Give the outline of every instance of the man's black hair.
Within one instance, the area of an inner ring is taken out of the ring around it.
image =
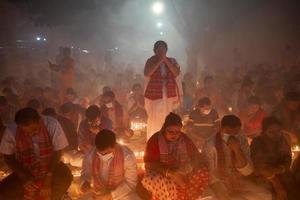
[[[92,105],[88,107],[85,114],[86,114],[86,118],[90,121],[92,121],[96,119],[96,118],[101,116],[101,111],[99,107],[95,105]]]
[[[15,123],[18,125],[27,125],[32,122],[38,122],[40,119],[40,117],[38,113],[35,109],[27,107],[20,110],[15,114]]]
[[[105,129],[103,130],[101,130],[96,136],[95,141],[95,145],[97,149],[97,150],[102,151],[107,149],[111,147],[114,147],[116,143],[116,137],[115,133],[109,130]]]
[[[160,40],[156,42],[155,43],[153,49],[154,52],[157,52],[155,51],[159,48],[158,47],[162,45],[165,46],[165,47],[168,51],[168,46],[166,42],[161,40]]]
[[[221,127],[227,127],[234,128],[241,127],[241,121],[237,116],[233,115],[226,115],[222,118],[221,123]]]
[[[104,97],[108,97],[115,98],[115,95],[113,91],[108,91],[104,93],[103,96]]]
[[[206,105],[211,105],[211,100],[207,97],[203,97],[205,98],[201,98],[198,102],[198,106],[201,107],[205,106]]]

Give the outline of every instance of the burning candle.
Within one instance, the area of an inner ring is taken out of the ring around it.
[[[119,141],[118,139],[118,143],[121,145],[124,145],[125,144],[123,140],[121,139]]]

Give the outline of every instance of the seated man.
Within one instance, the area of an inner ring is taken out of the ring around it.
[[[282,132],[282,125],[280,121],[274,117],[268,117],[263,120],[262,127],[262,131],[261,135],[253,139],[251,146],[251,155],[255,169],[256,173],[271,183],[275,192],[277,199],[284,200],[294,200],[299,199],[300,195],[295,178],[292,174],[290,169],[292,160],[291,148],[286,138]]]
[[[241,126],[241,122],[239,118],[233,115],[226,115],[221,121],[221,129],[214,137],[207,141],[203,148],[203,151],[207,158],[209,163],[210,179],[210,186],[215,196],[219,200],[233,200],[237,199],[254,200],[268,200],[272,198],[271,193],[263,188],[257,186],[249,181],[246,177],[253,173],[253,169],[250,157],[250,152],[246,137],[243,135],[239,134]]]
[[[160,132],[156,133],[148,140],[144,159],[146,170],[146,174],[142,182],[143,186],[150,192],[152,193],[152,199],[161,200],[167,200],[186,199],[191,200],[198,199],[208,184],[208,172],[199,152],[194,144],[186,135],[181,132],[182,124],[181,118],[177,115],[171,112],[166,118],[163,126]]]
[[[198,148],[202,148],[202,147],[204,143],[208,138],[213,136],[217,131],[219,127],[219,117],[217,112],[214,108],[213,110],[210,99],[207,97],[203,97],[205,98],[200,99],[198,103],[197,109],[191,112],[189,117],[189,121],[187,125],[189,130],[188,134],[193,140],[197,145]]]
[[[126,139],[132,136],[133,134],[131,130],[129,128],[129,121],[125,119],[125,114],[122,106],[116,99],[114,92],[110,91],[108,91],[104,93],[102,98],[104,105],[101,106],[101,111],[103,111],[103,116],[107,117],[108,118],[112,121],[112,127],[113,129],[116,133],[118,137],[121,137]]]
[[[291,144],[295,144],[299,142],[298,139],[300,139],[299,126],[298,128],[299,120],[299,113],[300,101],[300,97],[299,93],[295,92],[288,92],[280,104],[274,108],[272,115],[279,119],[282,122],[283,130],[289,137],[290,142]]]
[[[81,187],[82,191],[87,194],[84,199],[115,200],[138,200],[139,198],[136,193],[135,189],[137,182],[137,166],[135,157],[133,153],[129,148],[120,145],[116,143],[116,135],[111,131],[105,129],[101,131],[96,135],[95,142],[96,146],[89,152],[86,155],[83,162],[83,167],[81,177],[82,182]]]
[[[98,106],[93,105],[89,107],[86,111],[86,119],[85,119],[80,123],[78,135],[78,143],[80,150],[86,153],[91,150],[94,146],[95,137],[97,133],[101,130],[106,129],[112,129],[112,125],[110,120],[105,117],[101,117],[101,112]]]
[[[73,178],[69,169],[60,161],[61,155],[61,151],[68,145],[66,137],[58,121],[50,117],[41,117],[33,108],[24,108],[16,113],[15,118],[15,123],[17,123],[7,127],[0,145],[0,151],[4,156],[6,162],[12,171],[10,175],[0,182],[0,199],[23,199],[27,200],[46,199],[60,200],[69,187]]]
[[[131,92],[128,98],[128,112],[129,118],[132,122],[133,121],[138,119],[143,122],[147,122],[147,113],[145,109],[145,102],[143,94],[143,89],[141,85],[139,84],[134,84]]]
[[[13,122],[14,118],[15,110],[13,106],[9,105],[8,101],[7,101],[6,97],[2,96],[0,96],[0,117],[1,117],[4,124],[4,125],[11,124],[9,123]]]
[[[247,108],[241,112],[240,113],[239,115],[241,119],[243,126],[243,131],[250,141],[255,137],[261,134],[261,126],[262,122],[266,115],[266,112],[261,108],[261,104],[259,98],[256,96],[252,96],[248,98],[247,104]]]
[[[57,117],[57,119],[60,123],[64,131],[68,141],[69,145],[66,150],[78,150],[78,137],[76,127],[72,120],[71,116],[74,111],[75,107],[73,103],[67,102],[69,103],[65,103],[59,108],[60,113]]]

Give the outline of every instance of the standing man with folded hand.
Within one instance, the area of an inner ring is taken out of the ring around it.
[[[174,58],[167,57],[167,53],[168,47],[166,42],[162,41],[157,41],[154,45],[154,51],[155,55],[148,59],[145,65],[144,73],[145,79],[145,107],[147,111],[148,117],[147,137],[148,139],[155,133],[159,131],[165,118],[175,107],[176,103],[179,103],[182,95],[182,86],[180,81],[177,81],[177,77],[179,77],[180,73],[180,67],[177,62]]]

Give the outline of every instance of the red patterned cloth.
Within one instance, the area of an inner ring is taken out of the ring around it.
[[[94,186],[95,191],[101,191],[104,189],[114,189],[120,185],[123,181],[125,172],[124,167],[124,154],[121,146],[117,145],[113,153],[113,159],[110,164],[109,171],[108,179],[105,183],[101,178],[102,166],[102,162],[97,153],[97,151],[95,151],[92,164],[92,171]]]
[[[177,142],[172,145],[173,144],[168,144],[165,138],[161,132],[158,137],[158,142],[160,154],[160,162],[165,164],[166,165],[175,165],[173,164],[183,165],[188,162],[190,161],[189,156],[187,150],[186,142],[184,137],[183,136],[183,135],[179,138]],[[174,150],[172,152],[172,149],[176,149]]]
[[[188,138],[186,134],[182,133],[179,139],[179,141],[175,147],[175,150],[177,145],[177,150],[176,150],[172,153],[169,154],[169,147],[167,150],[164,146],[159,144],[161,133],[157,132],[149,139],[147,143],[145,155],[144,160],[145,163],[157,162],[161,162],[168,167],[173,168],[177,166],[178,168],[184,161],[188,162],[192,158],[201,156],[197,148],[193,142]],[[165,154],[168,149],[168,153],[167,155]]]
[[[203,192],[208,186],[209,176],[207,168],[202,168],[197,170],[196,170],[186,176],[186,185],[184,189],[177,186],[174,182],[167,178],[160,175],[151,175],[144,179],[143,182],[144,187],[152,193],[152,200],[194,200],[199,198]]]
[[[178,88],[177,87],[175,77],[166,65],[165,69],[166,68],[167,73],[166,77],[163,77],[161,73],[161,69],[159,66],[157,69],[152,75],[145,91],[145,98],[147,98],[151,100],[155,100],[162,99],[163,97],[163,81],[166,81],[167,97],[169,98],[176,97]],[[154,61],[156,57],[153,56],[147,61],[152,62]],[[168,58],[172,63],[177,62],[173,60],[169,58]]]
[[[24,188],[24,199],[35,199],[33,200],[42,199],[39,196],[39,191],[43,184],[43,180],[46,174],[49,170],[49,167],[53,153],[53,146],[47,129],[44,122],[40,121],[40,128],[37,136],[39,143],[39,157],[35,156],[34,149],[32,138],[31,136],[25,133],[19,128],[17,128],[16,137],[16,157],[19,162],[23,165],[25,169],[29,171],[34,178],[34,183],[35,187],[30,189]]]

